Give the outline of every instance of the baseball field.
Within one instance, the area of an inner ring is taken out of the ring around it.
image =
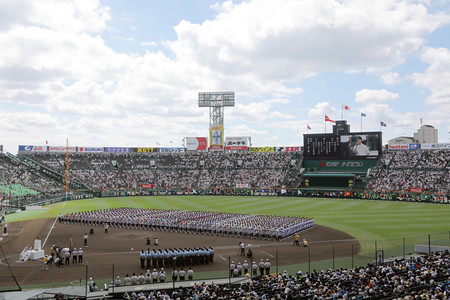
[[[426,244],[450,246],[450,205],[404,202],[310,198],[193,196],[158,196],[154,197],[136,197],[106,198],[72,201],[53,204],[41,210],[29,210],[7,216],[9,235],[1,243],[5,253],[0,260],[0,272],[7,275],[6,258],[19,284],[24,288],[78,284],[85,280],[86,274],[94,276],[100,286],[111,280],[113,272],[122,277],[127,273],[147,271],[140,269],[138,251],[147,248],[144,241],[147,236],[160,238],[160,248],[213,246],[216,253],[214,263],[195,267],[195,279],[224,277],[228,276],[229,259],[242,262],[246,257],[238,256],[238,243],[243,239],[167,232],[111,228],[107,237],[98,226],[95,235],[89,238],[89,248],[85,249],[85,264],[41,271],[41,262],[18,263],[19,253],[24,247],[31,246],[36,236],[42,240],[46,254],[53,243],[66,248],[71,237],[75,246],[82,246],[82,235],[90,229],[86,226],[54,223],[58,214],[118,207],[129,207],[227,212],[268,215],[301,216],[315,219],[316,226],[300,235],[309,241],[309,247],[293,247],[293,239],[289,238],[281,241],[243,240],[248,245],[254,249],[255,259],[270,259],[272,266],[271,272],[288,270],[291,274],[300,270],[307,272],[313,269],[348,268],[373,262],[378,254],[385,258],[398,257],[413,252],[415,244]],[[2,289],[14,286],[14,281],[3,280]]]

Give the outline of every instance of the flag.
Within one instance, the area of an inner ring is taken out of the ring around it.
[[[311,128],[308,124],[307,126],[307,129],[310,130],[311,130]]]
[[[345,196],[351,196],[351,193],[347,191],[345,191]]]
[[[346,105],[342,104],[343,110],[350,110],[350,107]]]
[[[48,140],[46,140],[46,145],[48,145]]]
[[[387,126],[385,122],[381,121],[380,124],[380,126],[386,127]]]
[[[362,112],[361,113],[361,117],[366,117],[366,114]]]
[[[332,123],[336,123],[336,121],[332,120],[326,115],[325,116],[325,122],[327,122],[327,121]]]

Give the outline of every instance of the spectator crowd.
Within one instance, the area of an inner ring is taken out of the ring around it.
[[[288,274],[287,270],[280,274],[262,275],[248,279],[243,283],[234,285],[224,284],[213,284],[198,283],[191,287],[181,287],[172,291],[160,290],[126,292],[123,297],[130,300],[163,299],[167,300],[174,299],[302,299],[404,299],[412,300],[417,299],[450,299],[450,258],[449,251],[409,257],[404,259],[396,259],[388,262],[380,263],[349,269],[325,270],[313,270],[310,274],[300,271],[295,274]]]
[[[373,170],[370,175],[374,179],[367,185],[366,189],[378,192],[390,192],[395,191],[404,192],[408,192],[410,188],[417,189],[423,189],[424,192],[430,192],[439,195],[449,195],[449,190],[450,150],[396,150],[386,152],[384,156]]]
[[[203,152],[151,153],[69,153],[69,180],[81,183],[90,189],[103,192],[126,190],[128,194],[169,194],[174,191],[191,194],[246,194],[245,190],[251,190],[260,194],[275,194],[286,189],[297,188],[302,181],[301,172],[301,152]],[[421,190],[437,199],[448,199],[450,183],[450,150],[390,150],[384,152],[376,167],[370,171],[365,191],[379,193],[401,193],[407,196],[411,188]],[[4,200],[4,206],[15,207],[65,195],[65,185],[35,174],[27,166],[4,154],[0,154],[0,199]],[[66,170],[66,157],[64,153],[43,153],[23,153],[27,158],[60,174],[64,174]],[[156,188],[156,191],[144,188],[143,186]]]

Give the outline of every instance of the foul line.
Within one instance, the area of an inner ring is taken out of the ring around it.
[[[274,256],[264,251],[262,252],[264,253],[271,257],[275,257]]]
[[[52,226],[49,231],[42,245],[42,249],[44,247],[52,231],[53,230],[57,220],[58,220],[59,216],[59,214],[62,210],[66,204],[67,202],[67,200],[66,200],[65,200],[62,206],[59,210],[58,213],[57,217],[56,217],[54,222],[53,222]],[[67,197],[65,198],[67,199]]]

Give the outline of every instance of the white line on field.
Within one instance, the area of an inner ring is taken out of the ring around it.
[[[49,237],[49,236],[54,228],[55,225],[57,220],[58,220],[59,216],[59,214],[62,210],[66,204],[67,202],[67,200],[65,200],[62,206],[59,210],[57,217],[56,217],[54,222],[47,235],[47,236],[42,245],[42,249],[44,247]]]
[[[264,253],[271,257],[275,257],[274,256],[264,251],[262,252]]]
[[[222,256],[219,256],[224,260],[226,260],[226,258]]]

